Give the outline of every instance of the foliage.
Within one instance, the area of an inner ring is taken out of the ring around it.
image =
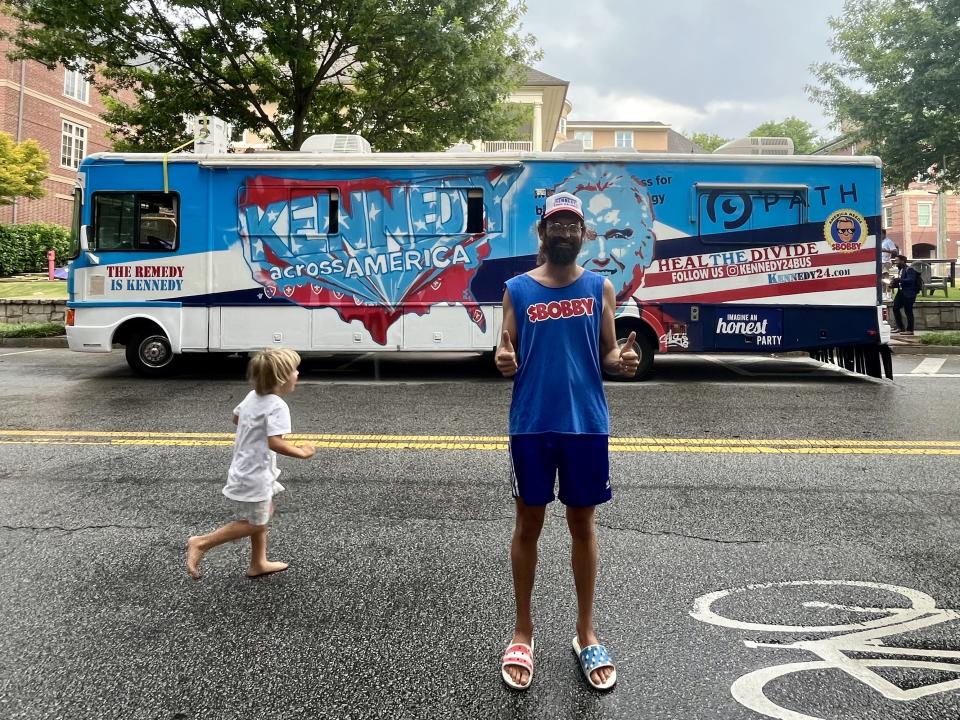
[[[937,164],[933,179],[946,186],[957,187],[960,180],[960,4],[957,0],[846,0],[843,15],[829,20],[834,33],[830,48],[841,60],[813,66],[819,85],[808,89],[813,97],[834,117],[837,125],[854,141],[865,143],[867,152],[879,155],[883,160],[886,184],[904,187],[918,175]]]
[[[16,143],[11,135],[5,132],[0,132],[0,205],[11,204],[15,198],[22,197],[37,199],[45,194],[42,184],[48,175],[49,156],[35,140],[28,140]]]
[[[931,332],[925,333],[920,336],[921,343],[927,345],[950,346],[960,345],[960,332],[950,331],[944,331],[940,332]]]
[[[749,133],[749,137],[789,137],[794,141],[794,154],[809,154],[821,144],[815,130],[809,122],[790,116],[780,122],[770,121],[761,124]]]
[[[712,152],[730,140],[730,138],[725,138],[719,135],[715,134],[696,132],[684,135],[690,140],[707,152]]]
[[[462,139],[507,137],[520,119],[503,101],[526,78],[523,65],[536,59],[533,37],[517,34],[523,6],[512,6],[509,0],[292,0],[279,4],[274,0],[171,0],[164,2],[131,0],[67,3],[57,0],[17,0],[14,15],[23,22],[12,36],[19,56],[88,72],[104,91],[129,90],[137,99],[131,106],[112,100],[105,118],[112,126],[121,149],[167,150],[187,140],[183,114],[209,114],[270,137],[277,149],[297,149],[308,135],[319,133],[360,133],[379,151],[440,150]],[[91,75],[95,66],[104,80]]]
[[[0,338],[34,338],[55,337],[65,335],[65,327],[63,323],[34,323],[14,324],[0,323]]]
[[[47,269],[47,251],[53,249],[59,261],[64,261],[69,257],[70,245],[70,231],[60,226],[37,223],[38,224],[0,225],[0,276],[26,272],[39,272]]]

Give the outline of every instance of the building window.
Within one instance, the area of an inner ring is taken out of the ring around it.
[[[615,136],[615,146],[618,148],[634,148],[633,139],[633,131],[616,131]]]
[[[883,206],[883,228],[886,229],[890,228],[893,224],[893,206]]]
[[[593,135],[592,131],[576,131],[574,134],[574,139],[581,141],[585,150],[593,149]]]
[[[82,69],[78,70],[65,69],[64,90],[64,95],[84,103],[88,103],[89,91],[89,83],[84,76]]]
[[[558,133],[566,138],[567,129],[566,124],[566,118],[560,118],[559,123]]]
[[[932,227],[932,203],[928,202],[919,202],[917,205],[918,227]]]
[[[62,124],[61,159],[61,167],[77,169],[86,152],[86,136],[87,128],[63,119]]]

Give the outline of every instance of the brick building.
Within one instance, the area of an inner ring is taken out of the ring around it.
[[[101,97],[79,73],[68,71],[61,66],[51,70],[33,61],[10,61],[5,55],[12,48],[9,40],[0,40],[0,131],[7,132],[16,140],[34,139],[49,153],[49,176],[43,183],[47,195],[36,200],[22,198],[14,205],[0,206],[0,223],[46,222],[70,227],[76,169],[84,156],[111,149],[111,144],[106,135],[107,125],[98,117],[105,109]],[[0,28],[5,31],[14,31],[18,21],[0,13]]]
[[[906,255],[912,258],[930,258],[957,259],[960,240],[960,196],[952,192],[938,193],[938,188],[934,183],[913,182],[906,190],[890,191],[882,198],[883,227],[887,229],[888,235]],[[941,224],[944,241],[942,254],[938,252],[938,234]]]

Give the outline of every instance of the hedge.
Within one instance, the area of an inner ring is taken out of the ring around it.
[[[68,259],[70,247],[70,231],[60,226],[38,223],[36,224],[0,225],[0,276],[29,272],[44,272],[47,268],[47,251],[53,249],[56,253],[58,267],[65,265]]]

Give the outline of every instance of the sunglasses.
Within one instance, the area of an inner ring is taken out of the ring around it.
[[[548,222],[546,226],[548,230],[558,233],[567,234],[565,235],[579,234],[582,226],[578,223],[570,223]]]

